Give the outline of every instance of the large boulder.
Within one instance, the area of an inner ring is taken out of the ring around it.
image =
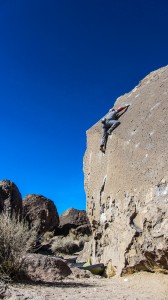
[[[16,215],[21,214],[22,210],[22,198],[20,193],[17,187],[12,181],[8,180],[3,180],[1,181],[0,182],[0,213],[3,211],[8,213],[11,214],[14,212]]]
[[[43,255],[41,254],[30,254],[23,257],[22,270],[23,276],[34,281],[50,282],[54,282],[58,280],[62,280],[63,279],[72,273],[71,269],[70,269],[65,260],[56,257]]]
[[[116,271],[116,273],[121,274],[138,270],[165,271],[168,269],[168,159],[167,155],[168,113],[168,66],[151,73],[144,79],[130,92],[118,98],[114,106],[117,108],[125,104],[131,104],[127,111],[120,117],[121,124],[113,131],[112,135],[108,137],[107,146],[105,154],[99,150],[101,139],[101,120],[87,131],[87,148],[84,159],[85,185],[85,189],[87,197],[87,214],[92,224],[93,238],[89,247],[88,253],[92,258],[92,262],[102,262],[106,264],[111,260]]]
[[[23,215],[26,220],[32,225],[34,225],[38,223],[39,229],[39,233],[45,233],[45,232],[54,230],[58,227],[59,223],[59,218],[57,210],[52,200],[50,200],[47,198],[41,195],[35,194],[28,194],[23,200]]]
[[[58,218],[60,219],[60,223],[59,227],[63,233],[64,235],[68,234],[69,230],[72,228],[76,228],[79,226],[87,224],[89,227],[90,225],[90,223],[87,214],[85,210],[80,210],[72,208],[71,208],[67,210]]]

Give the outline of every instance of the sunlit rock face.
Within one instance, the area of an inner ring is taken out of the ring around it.
[[[87,148],[84,159],[85,187],[87,199],[87,214],[92,225],[93,237],[89,247],[89,254],[91,255],[93,262],[103,262],[106,264],[111,259],[114,267],[116,268],[116,273],[121,274],[132,271],[140,270],[163,271],[168,268],[168,157],[167,153],[168,137],[168,66],[151,73],[146,77],[130,92],[118,98],[114,106],[116,108],[125,104],[130,104],[129,108],[120,118],[121,123],[108,138],[105,155],[99,150],[101,139],[101,121],[95,124],[92,128],[87,131]]]

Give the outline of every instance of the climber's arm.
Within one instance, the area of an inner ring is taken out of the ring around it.
[[[129,104],[118,108],[117,111],[117,113],[121,112],[122,110],[127,109],[130,105]]]

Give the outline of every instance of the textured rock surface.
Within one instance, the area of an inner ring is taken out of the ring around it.
[[[22,209],[22,198],[20,193],[17,187],[12,181],[8,180],[4,180],[0,181],[0,212],[5,211],[3,212],[8,212],[10,213],[15,212],[16,214],[21,213]]]
[[[87,270],[83,270],[79,268],[74,266],[73,264],[69,264],[70,270],[71,268],[72,274],[68,277],[71,278],[87,278],[94,277],[94,276],[91,272]]]
[[[62,226],[66,224],[71,224],[76,226],[76,227],[81,225],[88,224],[89,222],[86,212],[87,211],[82,210],[78,210],[73,208],[71,208],[67,210],[60,216],[60,226]]]
[[[84,226],[82,230],[86,232],[90,231],[89,234],[90,236],[91,230],[90,223],[87,215],[85,210],[79,210],[72,208],[71,208],[67,210],[58,218],[60,219],[60,223],[59,227],[57,231],[57,235],[64,235],[64,236],[68,235],[70,230],[73,228],[75,229],[76,228],[80,226]]]
[[[59,226],[59,218],[56,207],[52,201],[40,195],[34,194],[28,194],[23,200],[23,216],[32,224],[36,224],[37,221],[39,224],[39,231],[40,233],[44,233],[48,231],[51,231]]]
[[[72,273],[66,261],[56,257],[51,256],[47,256],[39,254],[30,254],[25,257],[24,256],[22,268],[26,277],[34,281],[53,282],[63,279]]]
[[[93,262],[102,262],[107,263],[111,259],[117,273],[119,274],[130,271],[142,269],[155,271],[156,270],[168,269],[168,159],[167,152],[168,130],[168,67],[165,67],[151,73],[146,77],[129,93],[124,95],[117,99],[114,107],[116,108],[126,103],[131,105],[125,114],[120,117],[121,125],[114,130],[112,134],[108,139],[107,146],[105,154],[101,153],[99,149],[101,138],[101,123],[100,121],[87,131],[87,148],[84,159],[85,185],[85,189],[87,197],[87,213],[92,224],[93,234],[93,238],[90,243],[88,252],[92,257]]]

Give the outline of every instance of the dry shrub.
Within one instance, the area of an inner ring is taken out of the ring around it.
[[[41,243],[44,244],[50,242],[50,241],[54,236],[54,232],[48,232],[50,231],[46,232],[42,235],[41,239]]]
[[[69,232],[69,234],[65,236],[56,236],[51,239],[52,242],[51,247],[51,251],[55,254],[57,255],[62,254],[68,254],[70,255],[75,253],[81,251],[84,247],[85,242],[88,242],[90,238],[88,235],[83,235],[77,232],[75,228],[74,230],[73,227]]]
[[[2,213],[0,216],[0,277],[4,280],[8,279],[9,280],[13,278],[17,277],[21,269],[22,261],[22,256],[28,252],[32,251],[35,245],[37,239],[38,225],[31,228],[29,226],[26,222],[20,221],[18,217],[14,216],[10,217],[7,213]]]
[[[78,251],[79,251],[79,245],[78,241],[76,241],[72,240],[69,236],[64,237],[62,236],[58,236],[51,240],[53,240],[51,247],[52,252],[57,255],[62,254],[72,254]]]

